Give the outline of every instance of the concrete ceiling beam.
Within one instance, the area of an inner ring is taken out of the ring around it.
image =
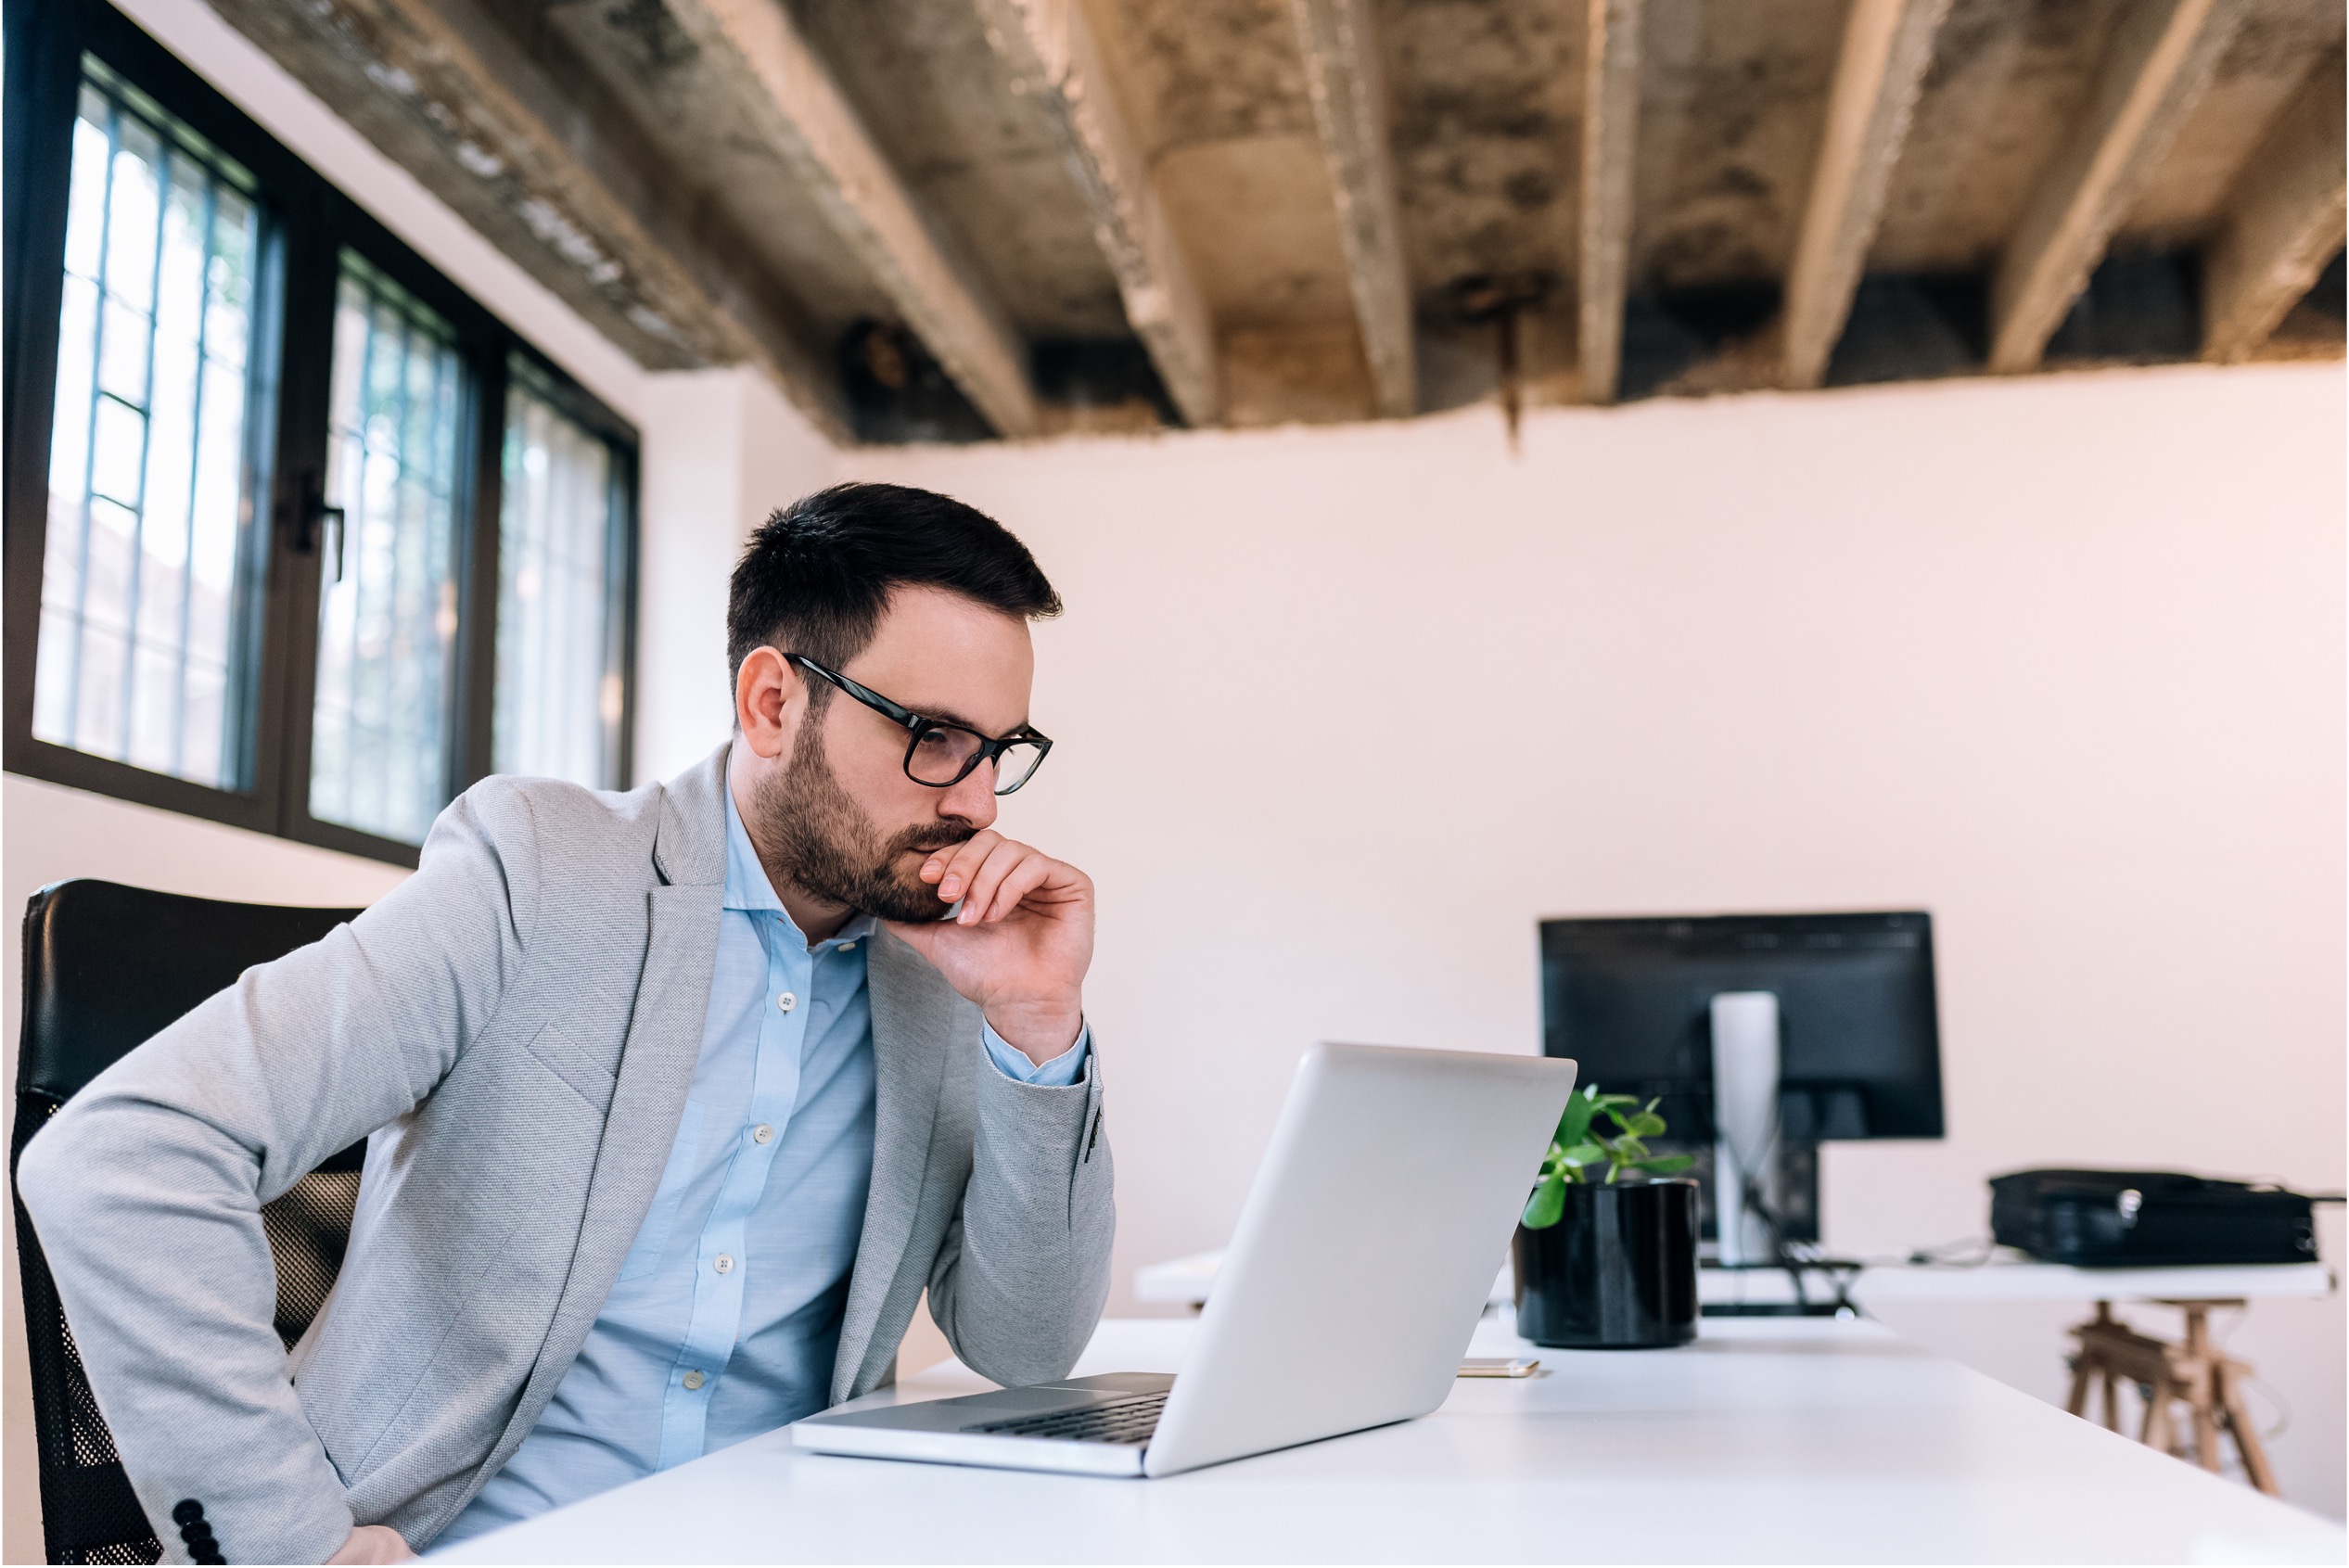
[[[1625,306],[1628,288],[1640,109],[1641,0],[1587,0],[1584,96],[1577,277],[1579,357],[1584,397],[1592,403],[1612,403],[1618,394]]]
[[[2246,166],[2247,175],[2230,201],[2224,225],[2203,251],[2203,357],[2219,363],[2243,361],[2264,344],[2349,236],[2349,185],[2344,184],[2344,60],[2340,53],[2321,61],[2282,112]]]
[[[2087,109],[2035,188],[1992,273],[1990,369],[2010,374],[2037,368],[2049,342],[2104,256],[2112,236],[2161,161],[2204,90],[2241,14],[2240,0],[2131,0],[2122,7]]]
[[[619,117],[601,110],[565,51],[524,50],[472,0],[318,0],[294,6],[270,0],[212,0],[221,13],[510,258],[648,370],[748,363],[760,366],[819,427],[836,439],[846,435],[845,400],[826,360],[810,350],[807,331],[738,238],[672,207],[660,172],[637,158]]]
[[[668,0],[669,12],[699,53],[698,63],[716,89],[730,94],[779,159],[811,194],[841,238],[974,406],[1002,436],[1017,438],[1035,434],[1040,417],[1027,372],[1025,345],[999,305],[941,248],[908,191],[779,0]]]
[[[1913,113],[1936,36],[1951,0],[1856,0],[1847,19],[1820,148],[1801,223],[1787,287],[1783,321],[1782,386],[1806,389],[1819,387],[1849,313]]]
[[[1363,354],[1370,370],[1375,408],[1383,417],[1407,417],[1416,411],[1414,325],[1388,131],[1384,77],[1369,0],[1290,0],[1302,48],[1308,85],[1331,182]]]
[[[1101,46],[1079,0],[976,0],[988,40],[1011,72],[1014,93],[1043,106],[1073,178],[1092,214],[1095,238],[1115,276],[1130,325],[1145,348],[1176,410],[1191,427],[1216,426],[1223,414],[1222,376],[1211,312],[1153,181],[1147,159],[1116,93]]]

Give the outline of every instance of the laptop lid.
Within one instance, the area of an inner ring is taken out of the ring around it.
[[[1447,1396],[1577,1074],[1571,1060],[1322,1043],[1303,1059],[1173,1391],[1145,1453],[1145,1473],[1159,1475],[1429,1413]]]

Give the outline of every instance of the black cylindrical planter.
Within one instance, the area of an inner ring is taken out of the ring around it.
[[[1566,1186],[1564,1213],[1556,1226],[1535,1231],[1519,1227],[1513,1241],[1518,1333],[1539,1345],[1578,1348],[1641,1348],[1678,1345],[1697,1337],[1696,1278],[1699,1212],[1697,1182],[1680,1179]]]

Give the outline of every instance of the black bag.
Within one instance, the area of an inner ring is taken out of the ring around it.
[[[2045,1261],[2089,1267],[2304,1263],[2317,1260],[2311,1198],[2274,1187],[2198,1178],[2178,1173],[2042,1169],[2013,1173],[1991,1179],[1993,1240]]]

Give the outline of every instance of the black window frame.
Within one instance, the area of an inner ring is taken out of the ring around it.
[[[342,254],[350,250],[436,313],[453,331],[466,372],[458,473],[467,478],[454,532],[458,629],[450,678],[448,797],[492,771],[503,464],[509,366],[526,362],[534,390],[608,445],[617,517],[615,623],[622,698],[607,787],[632,784],[639,567],[638,438],[634,428],[104,0],[51,0],[6,7],[5,212],[0,214],[6,344],[0,359],[0,454],[6,465],[0,521],[5,527],[5,670],[0,672],[0,764],[6,771],[413,868],[418,847],[313,817],[309,809],[323,543],[320,514],[328,445],[334,324]],[[250,172],[260,186],[265,276],[276,298],[260,308],[256,375],[274,375],[264,467],[255,499],[260,602],[254,617],[249,788],[223,790],[34,738],[32,724],[73,121],[86,52]]]

